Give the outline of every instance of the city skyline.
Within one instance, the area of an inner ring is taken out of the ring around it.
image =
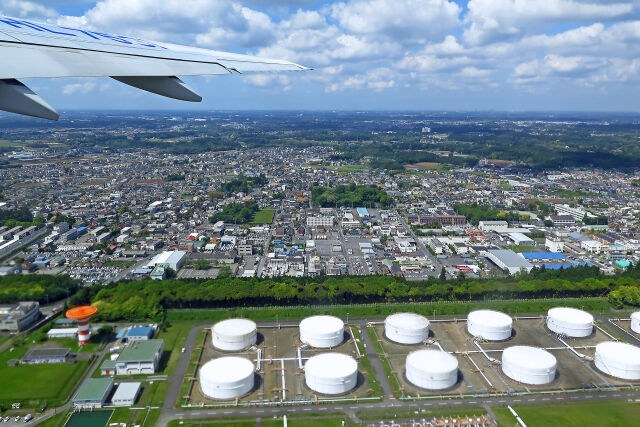
[[[188,105],[139,92],[107,79],[31,80],[25,82],[48,101],[62,109],[174,109],[221,110],[225,109],[392,110],[460,110],[639,111],[634,103],[640,79],[640,61],[636,59],[640,34],[639,8],[637,2],[623,0],[614,2],[555,0],[533,5],[519,0],[484,1],[410,0],[398,4],[387,0],[334,2],[306,0],[269,2],[259,1],[135,1],[109,0],[96,2],[74,1],[30,1],[0,0],[0,13],[52,23],[222,50],[286,59],[315,68],[314,72],[208,78],[187,78],[183,79],[204,96],[202,104]]]

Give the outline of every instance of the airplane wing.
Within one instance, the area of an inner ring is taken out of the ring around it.
[[[0,110],[54,120],[58,119],[58,114],[41,98],[18,80],[28,78],[97,77],[110,77],[134,87],[164,96],[186,101],[199,102],[202,98],[182,82],[177,76],[240,74],[247,72],[274,72],[308,70],[309,68],[286,61],[149,41],[83,29],[57,26],[14,18],[0,16]]]

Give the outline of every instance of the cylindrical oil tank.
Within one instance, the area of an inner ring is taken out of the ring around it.
[[[413,313],[396,313],[385,318],[385,334],[388,339],[401,344],[417,344],[421,343],[429,337],[429,321],[423,316]]]
[[[344,394],[355,388],[357,384],[357,363],[352,357],[339,353],[324,353],[309,358],[304,367],[305,379],[306,385],[312,390],[322,394],[335,395]]]
[[[406,376],[409,381],[416,386],[424,389],[433,390],[442,390],[454,386],[458,380],[458,362],[455,356],[440,350],[425,350],[412,351],[406,358]]]
[[[255,344],[257,339],[257,327],[254,321],[246,319],[228,319],[217,323],[212,328],[212,343],[214,347],[224,351],[241,351]]]
[[[594,361],[597,368],[601,371],[611,376],[631,381],[640,380],[640,348],[626,343],[611,341],[597,344],[596,348]]]
[[[300,334],[300,340],[304,343],[317,348],[329,348],[334,347],[342,343],[344,339],[344,324],[342,320],[333,316],[322,315],[305,318],[301,321],[299,326]]]
[[[523,384],[540,385],[550,383],[555,379],[557,367],[557,360],[552,354],[542,348],[526,346],[513,346],[503,350],[502,361],[502,371],[510,378]]]
[[[576,338],[589,336],[593,331],[593,325],[594,319],[592,315],[585,311],[573,308],[565,307],[558,307],[548,310],[547,326],[551,331],[571,337],[576,337]]]
[[[469,333],[475,337],[480,337],[487,340],[494,341],[500,341],[509,339],[512,334],[512,318],[506,314],[497,311],[489,310],[478,310],[470,313],[467,318],[467,329]]]
[[[213,399],[233,399],[249,393],[254,386],[255,367],[251,361],[242,357],[220,357],[222,358],[213,359],[203,365],[199,372],[200,383],[203,394]]]
[[[631,318],[631,330],[639,334],[640,334],[640,311],[632,313]]]

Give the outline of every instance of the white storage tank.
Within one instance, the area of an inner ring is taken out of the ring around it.
[[[631,318],[631,330],[639,334],[640,334],[640,311],[632,313]]]
[[[306,385],[312,390],[322,394],[335,395],[344,394],[355,388],[357,384],[357,362],[351,357],[347,355],[339,353],[324,353],[309,358],[304,367]]]
[[[513,346],[504,350],[502,356],[502,371],[510,378],[523,384],[540,385],[550,383],[555,379],[557,367],[557,360],[551,353],[541,348],[526,346]]]
[[[501,312],[490,310],[478,310],[470,313],[467,318],[467,329],[469,333],[475,337],[480,337],[487,340],[494,341],[500,341],[509,339],[512,334],[512,318],[508,315]]]
[[[213,359],[203,365],[200,369],[199,373],[201,389],[203,394],[213,399],[233,399],[244,395],[250,392],[254,386],[255,372],[254,364],[248,359],[241,357],[220,357],[222,358]]]
[[[246,319],[228,319],[217,323],[212,328],[212,345],[218,349],[225,351],[241,351],[255,344],[257,340],[257,327],[254,321]]]
[[[596,367],[601,371],[611,376],[627,380],[640,380],[640,348],[626,343],[611,341],[601,343],[596,345],[595,357],[594,359]]]
[[[413,313],[398,313],[388,316],[385,320],[385,334],[388,339],[401,344],[420,344],[429,337],[429,321],[423,316]]]
[[[406,376],[409,381],[416,386],[424,389],[433,390],[439,390],[446,389],[455,385],[458,380],[458,360],[452,355],[440,350],[419,350],[410,353],[406,359]]]
[[[589,336],[593,331],[593,325],[594,319],[592,315],[582,310],[565,307],[557,307],[549,310],[548,312],[547,325],[550,330],[557,333],[576,338]]]
[[[304,343],[317,348],[329,348],[334,347],[342,343],[344,339],[344,324],[342,320],[333,316],[321,315],[306,318],[302,320],[299,326],[300,334],[300,340]]]

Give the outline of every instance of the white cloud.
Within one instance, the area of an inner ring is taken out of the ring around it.
[[[64,95],[85,94],[92,92],[96,88],[96,84],[93,82],[84,82],[82,83],[76,83],[68,84],[64,86],[62,92]]]
[[[548,28],[563,22],[622,19],[634,10],[634,5],[630,2],[608,2],[602,5],[592,1],[579,2],[574,0],[543,0],[539,1],[523,0],[469,0],[468,11],[465,20],[470,26],[464,30],[464,38],[468,43],[475,45],[492,42],[497,40],[525,35]]]
[[[336,3],[331,8],[331,16],[347,31],[358,34],[366,34],[376,38],[387,38],[400,41],[422,43],[435,39],[440,40],[459,24],[459,16],[461,9],[456,3],[446,0],[349,0],[351,1]]]
[[[58,13],[53,9],[46,7],[35,2],[18,0],[0,0],[0,14],[7,16],[11,16],[19,18],[31,18],[48,19],[57,17]]]

